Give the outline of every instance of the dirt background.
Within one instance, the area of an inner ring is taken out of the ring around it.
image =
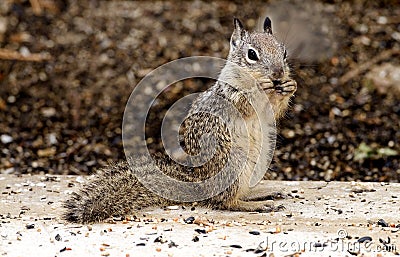
[[[229,49],[229,40],[233,27],[233,17],[239,17],[249,29],[257,27],[266,15],[272,16],[274,32],[288,45],[291,65],[298,83],[298,90],[291,109],[280,123],[278,147],[268,178],[291,180],[331,180],[400,181],[400,6],[397,1],[268,1],[237,2],[219,1],[208,3],[199,1],[165,2],[22,0],[6,0],[0,2],[0,173],[14,174],[29,173],[72,174],[89,174],[99,167],[124,158],[121,136],[121,123],[126,102],[135,85],[151,70],[165,63],[182,57],[201,55],[225,58]],[[187,94],[205,90],[211,83],[206,80],[190,80],[173,85],[161,95],[148,117],[147,141],[152,152],[161,150],[157,131],[163,114],[174,101]]]

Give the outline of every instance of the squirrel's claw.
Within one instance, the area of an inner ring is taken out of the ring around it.
[[[265,206],[265,210],[261,211],[266,213],[273,212],[277,212],[285,210],[286,209],[282,204],[277,206],[272,205],[271,207],[271,205]]]
[[[293,94],[297,89],[297,82],[294,80],[289,80],[279,85],[276,89],[280,94],[284,95]]]

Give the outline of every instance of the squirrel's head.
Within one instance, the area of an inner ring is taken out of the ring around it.
[[[287,52],[284,45],[276,39],[276,38],[272,33],[271,21],[267,16],[263,25],[263,32],[250,32],[245,30],[239,19],[234,18],[234,30],[231,37],[230,44],[230,49],[228,57],[228,60],[238,65],[243,68],[251,74],[257,79],[261,77],[267,77],[272,80],[283,80],[289,76],[289,67],[287,63]]]

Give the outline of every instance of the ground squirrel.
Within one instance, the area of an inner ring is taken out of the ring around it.
[[[290,76],[290,71],[287,61],[287,52],[284,45],[276,39],[272,32],[271,21],[267,16],[264,22],[262,32],[250,32],[245,29],[239,19],[234,18],[234,30],[231,37],[228,61],[221,71],[217,82],[211,88],[200,94],[192,104],[189,114],[183,124],[183,147],[188,154],[201,158],[202,151],[213,144],[212,158],[202,165],[191,167],[180,165],[165,157],[156,158],[152,160],[146,157],[141,157],[109,166],[99,171],[97,175],[71,196],[63,205],[66,210],[64,217],[67,221],[84,223],[100,221],[112,216],[132,213],[135,209],[148,206],[164,206],[178,204],[162,197],[145,187],[136,177],[138,170],[142,174],[152,174],[156,165],[166,175],[184,181],[194,182],[203,180],[216,175],[228,162],[233,168],[235,175],[233,183],[216,195],[198,202],[199,205],[219,209],[242,211],[262,211],[266,212],[276,209],[270,201],[260,200],[269,193],[250,186],[249,180],[256,165],[259,160],[261,135],[260,126],[268,126],[272,124],[259,124],[259,118],[252,107],[256,106],[264,110],[270,110],[270,115],[277,119],[282,116],[288,106],[291,97],[297,89],[297,84]],[[241,150],[243,133],[248,133],[248,155]],[[247,131],[243,132],[237,119],[245,119]],[[225,99],[231,103],[229,107],[218,104],[219,98]],[[256,84],[247,82],[246,72],[255,79]],[[213,143],[202,137],[205,134],[211,134],[214,138]],[[263,92],[262,96],[267,96],[271,105],[255,92]],[[211,115],[209,111],[220,113],[218,117]],[[223,122],[219,117],[227,117]],[[174,190],[168,187],[164,190]],[[265,170],[269,167],[260,167]]]

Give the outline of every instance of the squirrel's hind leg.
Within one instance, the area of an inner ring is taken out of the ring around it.
[[[283,199],[287,198],[287,194],[284,194],[286,193],[280,191],[276,192],[267,192],[265,186],[256,186],[250,189],[250,190],[245,196],[241,197],[241,200],[248,201],[253,201],[272,200]]]
[[[252,211],[263,212],[267,212],[280,211],[284,209],[284,206],[282,205],[275,206],[274,202],[272,200],[256,201],[252,201],[236,200],[236,201],[232,203],[227,206],[227,209],[234,211],[245,211],[249,212]]]

